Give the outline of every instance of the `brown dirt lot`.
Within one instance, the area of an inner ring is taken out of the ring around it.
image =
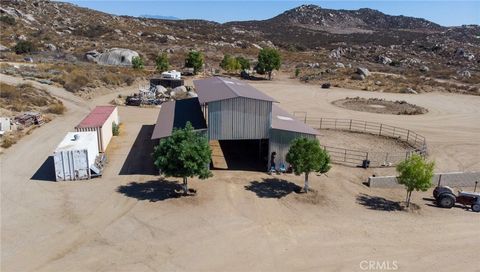
[[[414,202],[422,208],[417,212],[398,211],[396,202],[404,200],[404,191],[396,189],[370,189],[361,183],[375,171],[335,166],[327,176],[311,176],[311,185],[318,193],[310,197],[296,193],[298,186],[302,186],[302,178],[291,175],[271,176],[262,173],[235,171],[214,171],[214,177],[206,181],[191,180],[190,185],[199,192],[195,197],[169,198],[178,187],[173,179],[161,180],[153,173],[148,161],[148,131],[157,118],[158,108],[119,107],[123,128],[120,136],[114,138],[108,149],[109,164],[103,177],[89,181],[56,183],[32,178],[62,138],[94,105],[108,103],[116,94],[102,96],[87,102],[59,88],[51,87],[50,92],[59,97],[69,109],[66,114],[41,127],[1,155],[1,271],[293,271],[361,271],[361,261],[397,262],[399,271],[473,271],[478,269],[478,215],[460,208],[445,210],[431,206],[430,192],[413,194]],[[325,90],[280,79],[272,82],[254,83],[256,87],[278,99],[288,111],[303,110],[317,116],[373,120],[411,129],[426,136],[431,148],[431,157],[437,160],[437,170],[475,170],[480,168],[480,125],[480,98],[474,97],[433,93],[419,95],[381,94],[339,89]],[[330,102],[348,95],[405,100],[432,109],[429,113],[419,116],[393,116],[351,111],[333,106]]]

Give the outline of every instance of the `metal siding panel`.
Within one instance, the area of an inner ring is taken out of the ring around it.
[[[291,142],[296,138],[302,137],[311,138],[315,138],[314,135],[305,134],[294,132],[280,130],[273,129],[270,130],[269,151],[269,161],[270,159],[270,155],[273,151],[277,153],[276,158],[276,162],[277,166],[283,163],[287,168],[289,164],[285,161]],[[270,160],[269,163],[270,166]]]
[[[271,110],[271,102],[238,97],[238,98],[224,100],[209,103],[208,111],[209,133],[209,139],[229,140],[238,139],[264,139],[268,138],[270,126]]]

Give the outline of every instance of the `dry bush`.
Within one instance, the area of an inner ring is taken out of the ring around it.
[[[67,91],[74,92],[80,91],[83,87],[87,86],[87,85],[90,81],[88,76],[86,72],[82,70],[78,69],[77,70],[73,70],[70,74],[66,75],[64,80],[65,82],[64,87]]]
[[[59,102],[54,104],[49,105],[46,111],[46,112],[59,115],[63,114],[66,110],[66,107],[62,104],[64,103]]]
[[[108,85],[112,85],[117,86],[123,83],[123,79],[119,75],[112,73],[106,72],[105,74],[101,76],[101,80],[106,84]]]
[[[17,142],[16,137],[7,136],[6,135],[3,139],[1,146],[3,148],[8,148],[15,144]]]

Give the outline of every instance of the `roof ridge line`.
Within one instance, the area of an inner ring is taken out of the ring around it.
[[[244,97],[238,93],[235,89],[228,84],[226,83],[224,79],[228,79],[227,78],[221,77],[217,77],[224,85],[228,87],[228,89],[229,89],[235,94],[236,94],[237,97]]]

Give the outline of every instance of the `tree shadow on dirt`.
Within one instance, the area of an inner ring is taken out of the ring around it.
[[[270,179],[265,179],[261,182],[257,181],[253,181],[248,185],[245,186],[245,189],[254,192],[258,197],[263,198],[281,198],[293,192],[297,193],[301,193],[302,189],[301,187],[289,181],[272,178],[268,178]]]
[[[376,196],[372,196],[364,194],[359,194],[356,199],[359,204],[368,208],[369,209],[373,210],[386,211],[399,211],[403,210],[403,206],[399,202],[388,200],[384,198]]]
[[[138,200],[147,200],[151,202],[161,201],[173,198],[178,198],[184,196],[191,196],[197,192],[193,189],[189,189],[189,195],[184,195],[183,192],[182,186],[178,183],[174,181],[162,180],[152,180],[143,183],[133,182],[126,185],[119,186],[116,191],[128,197],[136,198]]]

